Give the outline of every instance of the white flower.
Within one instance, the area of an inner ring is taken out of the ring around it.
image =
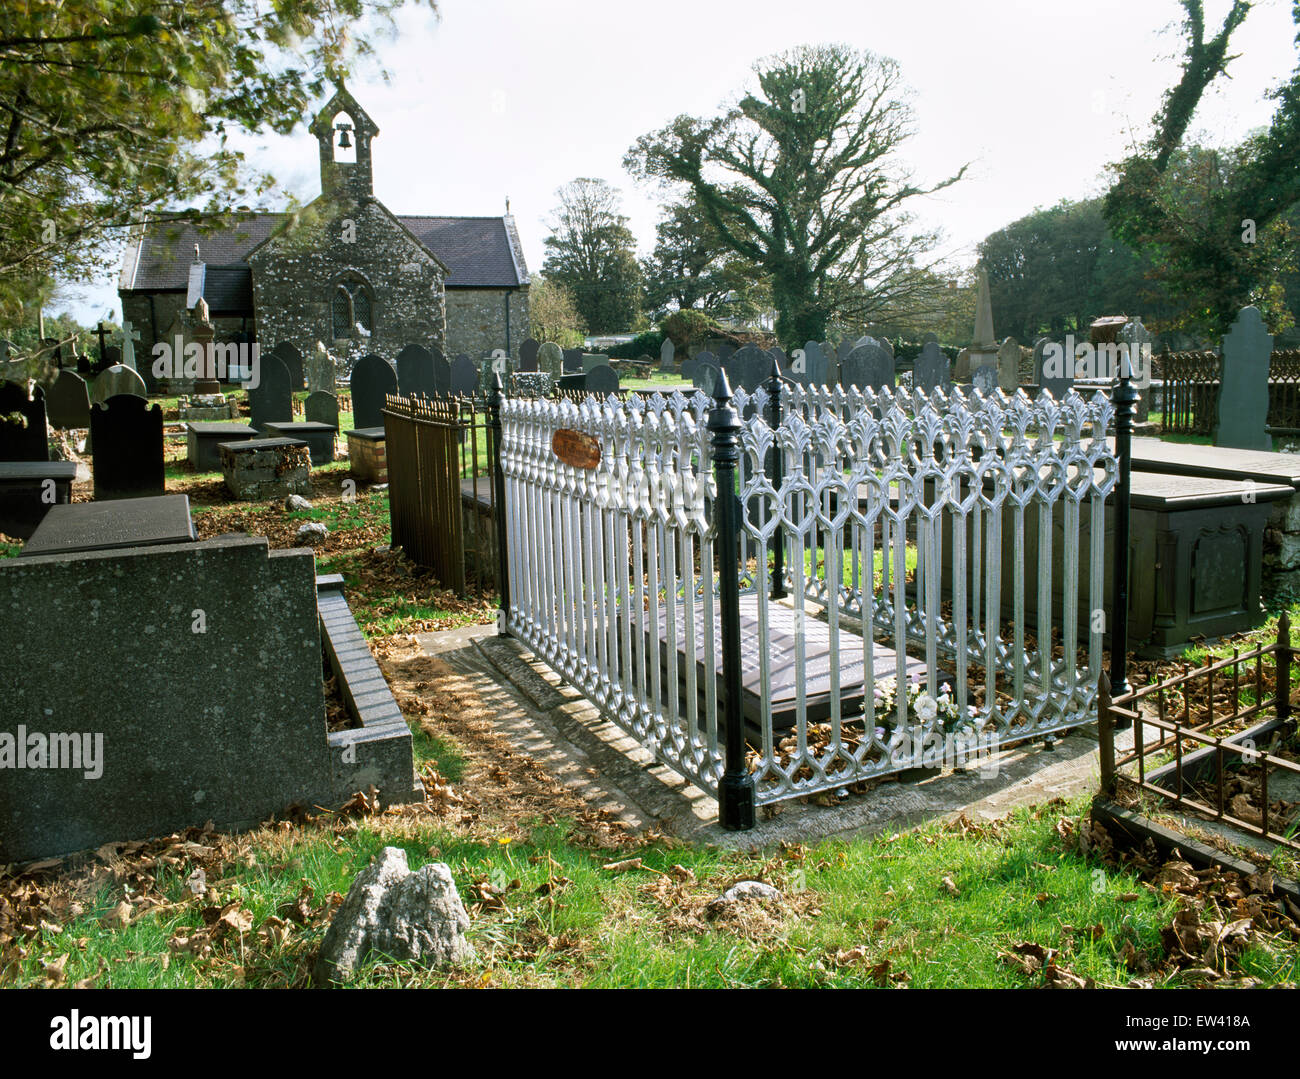
[[[935,719],[938,713],[938,702],[927,693],[923,693],[916,698],[915,707],[918,718],[925,723],[930,723]]]

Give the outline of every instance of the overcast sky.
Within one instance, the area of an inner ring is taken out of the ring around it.
[[[971,163],[966,179],[914,206],[921,224],[944,231],[942,250],[967,264],[982,237],[1036,208],[1104,191],[1106,166],[1142,135],[1179,68],[1181,7],[1173,0],[913,0],[912,4],[871,0],[673,0],[440,0],[441,20],[424,9],[399,13],[397,39],[379,45],[388,82],[373,68],[359,70],[348,86],[381,129],[374,143],[375,194],[398,214],[496,215],[509,195],[530,270],[541,269],[546,226],[559,186],[578,176],[601,177],[623,190],[624,207],[643,254],[652,247],[660,192],[637,187],[621,167],[623,155],[638,136],[661,127],[680,113],[711,116],[751,82],[754,61],[796,45],[841,42],[894,58],[913,94],[916,133],[901,152],[919,182],[932,183]],[[1202,141],[1228,143],[1267,123],[1274,108],[1264,95],[1296,66],[1289,0],[1260,0],[1234,38],[1231,77],[1204,100],[1192,127]],[[293,136],[249,141],[250,157],[304,202],[320,192],[314,139],[300,126]],[[120,321],[115,275],[83,290],[68,306],[87,323],[110,311]],[[1229,0],[1206,0],[1207,22],[1216,26]]]

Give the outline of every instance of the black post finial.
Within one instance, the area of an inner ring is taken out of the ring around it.
[[[715,519],[715,564],[718,569],[724,715],[722,726],[725,739],[725,767],[719,788],[720,822],[724,829],[735,831],[753,829],[756,818],[756,793],[753,779],[747,770],[744,722],[739,609],[740,556],[738,538],[736,482],[741,424],[732,403],[732,393],[725,371],[720,371],[714,387],[714,406],[708,417],[717,493],[713,505]]]
[[[1113,697],[1122,697],[1130,691],[1127,675],[1130,515],[1131,451],[1132,426],[1135,407],[1139,394],[1132,384],[1130,374],[1122,372],[1114,396],[1116,412],[1116,450],[1118,474],[1114,497],[1115,517],[1112,616],[1110,653],[1111,663],[1110,682]],[[1116,729],[1122,729],[1128,725],[1122,718]]]

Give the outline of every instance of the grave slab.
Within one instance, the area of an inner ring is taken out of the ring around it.
[[[258,437],[258,431],[250,425],[227,422],[189,422],[187,426],[187,459],[197,472],[219,471],[221,467],[219,448],[220,443],[247,440]]]
[[[312,421],[296,422],[273,422],[267,424],[267,431],[270,436],[301,440],[308,445],[312,465],[323,465],[333,462],[335,458],[335,443],[337,428],[324,423]]]
[[[379,427],[352,429],[347,432],[347,440],[351,474],[361,481],[376,484],[388,483],[386,456],[385,427]]]
[[[307,443],[301,440],[280,437],[255,439],[218,445],[226,486],[236,498],[243,500],[260,500],[285,497],[290,494],[311,494],[311,461]]]
[[[30,538],[51,509],[71,502],[71,487],[78,469],[74,462],[25,461],[21,462],[0,462],[0,533],[18,539]],[[53,481],[52,490],[47,481]]]
[[[127,547],[146,547],[191,542],[197,539],[190,512],[188,495],[177,494],[120,501],[80,503],[52,507],[21,552],[20,557],[106,550]]]

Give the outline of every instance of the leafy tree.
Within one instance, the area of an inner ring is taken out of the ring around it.
[[[670,308],[685,309],[697,308],[715,316],[742,319],[752,318],[768,298],[762,275],[752,264],[736,255],[719,235],[689,191],[685,199],[670,204],[656,230],[657,240],[652,256],[642,262],[645,284],[644,301],[647,308],[661,318]]]
[[[112,258],[115,230],[204,198],[204,212],[223,211],[270,186],[270,177],[249,173],[226,137],[232,130],[289,132],[328,80],[341,80],[357,57],[373,51],[364,28],[384,25],[403,0],[155,0],[128,5],[116,0],[23,0],[0,9],[0,315],[15,316],[22,302],[51,281],[90,277]]]
[[[1100,198],[1077,202],[1063,201],[1054,208],[1036,210],[987,237],[979,246],[980,261],[987,271],[995,326],[999,335],[1009,334],[1026,343],[1043,331],[1056,336],[1085,329],[1094,317],[1107,314],[1142,314],[1150,326],[1153,320],[1171,313],[1167,299],[1156,285],[1144,278],[1149,267],[1131,248],[1114,238],[1104,220]]]
[[[565,286],[542,275],[535,275],[529,287],[529,308],[530,332],[534,339],[540,342],[551,341],[563,347],[580,347],[584,337],[582,322],[572,295]]]
[[[1167,94],[1154,119],[1154,132],[1144,145],[1113,168],[1117,179],[1105,199],[1105,217],[1117,237],[1150,255],[1171,296],[1186,308],[1180,325],[1217,334],[1226,330],[1241,306],[1255,302],[1275,322],[1288,320],[1282,304],[1281,261],[1290,248],[1284,217],[1300,197],[1300,67],[1271,95],[1278,103],[1269,128],[1222,152],[1183,148],[1183,138],[1205,90],[1227,71],[1229,39],[1251,10],[1251,0],[1235,0],[1217,32],[1207,39],[1202,0],[1180,0],[1185,13],[1184,28],[1187,43],[1180,80]],[[1300,28],[1300,0],[1293,0],[1293,18]]]
[[[624,331],[635,326],[640,312],[641,271],[635,256],[635,240],[620,209],[619,191],[601,179],[578,178],[557,190],[559,204],[548,224],[552,234],[543,241],[548,253],[543,265],[544,276],[564,286],[572,294],[578,313],[590,334]]]
[[[921,281],[924,259],[936,237],[914,232],[903,208],[912,198],[951,186],[965,169],[929,188],[917,187],[897,162],[897,151],[911,133],[912,113],[904,98],[896,62],[841,45],[803,46],[756,64],[757,89],[719,116],[705,120],[680,115],[664,129],[642,136],[625,156],[624,165],[636,177],[688,188],[723,243],[770,278],[778,338],[788,347],[824,336],[829,320],[842,314],[867,320],[889,308],[905,307]]]

